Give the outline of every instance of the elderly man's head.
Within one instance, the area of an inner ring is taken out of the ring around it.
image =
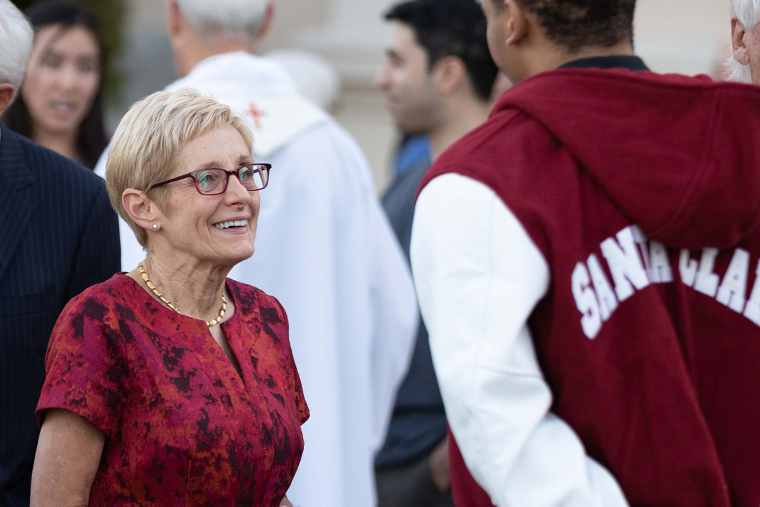
[[[746,82],[752,82],[760,85],[760,31],[757,24],[760,20],[760,0],[732,0],[731,4],[732,14],[732,35],[733,57],[730,63],[732,67],[732,78]]]
[[[23,78],[27,59],[31,51],[33,39],[33,30],[24,16],[9,0],[0,0],[0,115],[5,111],[15,97],[15,93],[19,88]]]
[[[273,7],[270,0],[167,0],[168,12],[168,27],[178,73],[184,76],[200,61],[214,54],[240,50],[255,52],[257,42],[266,34],[273,16]]]

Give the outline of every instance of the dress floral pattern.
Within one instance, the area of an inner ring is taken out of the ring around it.
[[[287,316],[277,300],[257,289],[228,279],[227,288],[236,306],[233,317],[221,325],[242,372],[242,378],[210,334],[205,322],[177,314],[163,306],[125,274],[118,274],[106,282],[92,287],[71,301],[58,320],[49,345],[46,361],[47,377],[37,409],[38,420],[42,423],[46,409],[59,408],[70,411],[89,421],[107,436],[99,469],[91,489],[90,506],[278,506],[293,479],[304,448],[300,426],[309,416],[289,344]]]

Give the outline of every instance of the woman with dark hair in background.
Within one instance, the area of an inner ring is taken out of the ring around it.
[[[45,2],[32,6],[26,13],[35,31],[34,45],[27,66],[25,77],[17,100],[6,112],[2,119],[9,128],[56,152],[89,168],[93,168],[108,142],[103,120],[103,91],[106,55],[105,46],[98,21],[90,12],[80,6],[63,2]]]

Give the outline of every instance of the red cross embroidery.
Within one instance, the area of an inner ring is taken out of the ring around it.
[[[250,105],[249,113],[253,118],[256,130],[261,130],[260,118],[267,115],[263,112],[258,110],[252,102]]]

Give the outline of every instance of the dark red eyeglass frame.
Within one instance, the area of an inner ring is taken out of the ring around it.
[[[240,181],[239,171],[249,167],[259,167],[265,169],[267,173],[267,176],[272,167],[272,165],[268,163],[255,163],[243,165],[236,169],[231,171],[220,168],[207,168],[201,169],[173,178],[159,182],[148,187],[148,190],[173,182],[188,178],[192,179],[199,194],[208,196],[213,195],[220,195],[226,192],[230,176],[235,175],[238,179]],[[199,173],[208,170],[218,170],[223,171],[228,174],[221,191],[212,194],[202,193],[198,187],[196,176]],[[245,189],[250,192],[262,190],[268,185],[269,178],[267,177],[266,182],[264,186],[256,189]]]

